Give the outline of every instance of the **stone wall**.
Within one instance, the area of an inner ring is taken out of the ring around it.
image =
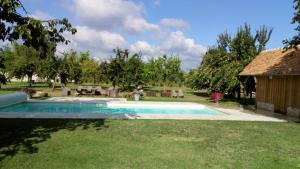
[[[288,107],[287,110],[287,115],[293,117],[300,118],[300,109],[291,107]]]
[[[274,104],[261,102],[257,102],[257,108],[260,109],[269,111],[274,112]]]

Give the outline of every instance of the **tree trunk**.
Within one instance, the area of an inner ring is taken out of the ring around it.
[[[26,75],[28,76],[28,79],[29,87],[32,87],[32,75],[30,74]]]
[[[240,85],[237,90],[238,94],[238,99],[242,99],[241,98]]]
[[[94,73],[93,80],[93,84],[95,88],[96,80],[96,75]]]

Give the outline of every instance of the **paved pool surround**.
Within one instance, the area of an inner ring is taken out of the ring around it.
[[[184,119],[193,120],[225,120],[248,121],[263,121],[282,122],[286,121],[275,117],[266,116],[257,114],[246,113],[241,110],[210,107],[207,108],[218,110],[217,111],[223,112],[216,115],[205,115],[201,114],[197,115],[193,114],[193,115],[186,114],[182,115],[176,114],[137,114],[133,115],[127,114],[114,114],[110,115],[106,114],[88,113],[36,113],[11,113],[0,112],[0,118],[33,118],[74,119],[167,119],[186,120]],[[200,104],[188,102],[158,102],[136,101],[128,101],[122,98],[99,98],[77,97],[54,97],[46,100],[39,100],[38,102],[77,102],[100,103],[105,104],[109,107],[117,108],[120,107],[125,108],[140,107],[153,108],[151,107],[160,108],[166,108],[170,109],[183,108],[204,108],[208,106]],[[23,95],[19,101],[24,100],[24,96]],[[32,101],[37,102],[36,100],[30,100],[29,98],[28,102]]]

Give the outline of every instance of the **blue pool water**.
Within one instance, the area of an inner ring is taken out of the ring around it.
[[[24,102],[22,103],[16,104],[0,108],[0,113],[3,112],[9,113],[10,112],[19,113],[17,112],[24,113],[92,113],[115,114],[183,114],[187,115],[189,114],[194,115],[198,114],[207,115],[213,115],[222,114],[221,112],[211,109],[205,107],[203,108],[174,108],[170,109],[166,108],[114,108],[108,107],[104,104],[90,103],[68,103],[58,102],[60,103],[54,102]]]

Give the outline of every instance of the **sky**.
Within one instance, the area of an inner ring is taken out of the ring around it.
[[[89,51],[91,56],[97,59],[102,60],[110,58],[113,54],[112,50],[118,47],[124,49],[128,49],[132,52],[141,52],[144,60],[146,61],[154,57],[166,54],[180,57],[182,61],[182,66],[184,70],[195,68],[200,64],[203,55],[209,47],[216,45],[217,35],[225,31],[233,35],[241,24],[247,23],[251,25],[253,31],[263,25],[273,28],[274,30],[270,40],[267,45],[267,49],[278,48],[282,47],[282,40],[290,38],[295,34],[294,27],[290,22],[294,12],[292,0],[197,0],[50,0],[22,0],[25,7],[30,14],[35,17],[41,19],[61,18],[66,17],[78,31],[76,35],[64,34],[71,42],[69,46],[62,45],[58,45],[58,51],[61,52],[73,49],[79,52]]]

